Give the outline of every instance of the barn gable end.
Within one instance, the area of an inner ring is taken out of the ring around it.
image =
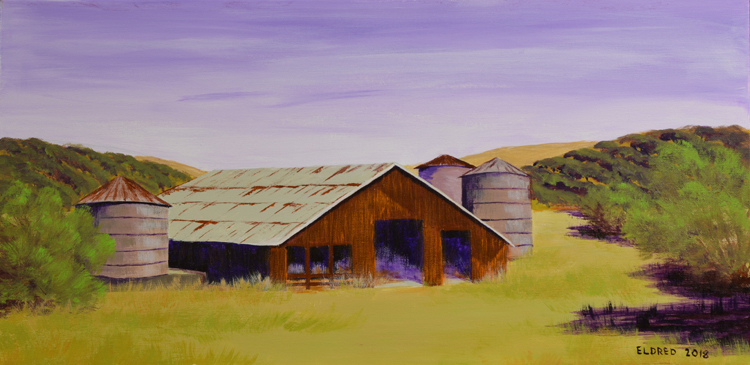
[[[401,169],[394,169],[389,172],[332,209],[325,215],[297,234],[276,250],[282,250],[288,246],[311,247],[329,245],[352,245],[354,250],[354,272],[361,275],[375,274],[376,259],[373,244],[375,237],[374,222],[390,220],[421,220],[424,234],[424,251],[423,256],[424,282],[429,285],[440,285],[444,282],[441,237],[441,231],[470,231],[472,255],[471,263],[472,269],[471,280],[477,280],[505,269],[508,243],[497,233],[489,229],[469,213],[460,209],[448,198],[437,192],[415,176]],[[272,262],[271,272],[275,273]],[[285,272],[279,268],[278,273]]]

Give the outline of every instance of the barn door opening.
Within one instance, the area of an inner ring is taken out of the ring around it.
[[[423,251],[424,247],[423,226],[421,220],[401,219],[397,220],[375,221],[375,235],[376,269],[379,274],[396,279],[402,279],[423,282]]]
[[[286,247],[287,255],[287,280],[292,283],[297,283],[306,280],[306,247],[289,246]]]
[[[442,246],[444,274],[448,277],[458,278],[467,280],[471,280],[471,246],[470,231],[441,231]]]

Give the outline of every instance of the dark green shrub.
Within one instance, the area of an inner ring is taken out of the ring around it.
[[[737,281],[747,276],[750,265],[750,187],[748,180],[750,173],[743,165],[740,153],[719,145],[711,144],[693,145],[685,141],[661,146],[652,167],[653,183],[649,188],[652,193],[634,198],[627,209],[627,216],[622,230],[626,238],[633,240],[639,248],[647,252],[660,253],[688,263],[696,273],[704,274],[709,272],[719,281],[726,282]]]
[[[621,184],[606,186],[598,186],[594,189],[590,189],[586,195],[580,199],[579,209],[591,226],[591,232],[595,236],[601,238],[607,236],[619,236],[623,225],[626,219],[627,213],[632,201],[637,197],[645,193],[642,190],[630,184],[620,183]]]
[[[0,308],[27,306],[35,307],[53,304],[90,305],[104,290],[103,284],[93,276],[115,251],[114,240],[94,227],[94,219],[86,209],[77,209],[69,212],[64,209],[62,199],[53,188],[44,188],[37,192],[16,182],[3,193],[0,210]]]

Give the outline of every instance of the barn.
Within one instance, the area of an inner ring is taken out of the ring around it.
[[[402,278],[421,281],[426,285],[442,285],[447,275],[476,280],[506,269],[510,240],[429,184],[397,164],[379,164],[293,168],[269,168],[213,171],[161,194],[161,198],[172,206],[169,212],[169,267],[206,272],[210,281],[227,280],[257,272],[277,282],[300,281],[308,287],[318,280],[342,275],[373,276],[387,274]]]

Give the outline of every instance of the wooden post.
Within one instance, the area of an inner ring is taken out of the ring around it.
[[[286,284],[287,276],[287,251],[285,247],[274,247],[270,249],[270,277],[273,282]]]
[[[328,268],[329,280],[332,284],[334,272],[334,263],[333,246],[331,243],[328,247]]]
[[[485,272],[481,259],[484,252],[484,235],[471,235],[471,281],[477,281],[481,280]]]
[[[442,285],[444,279],[442,253],[442,242],[440,232],[438,228],[431,225],[424,225],[423,269],[425,285]]]

